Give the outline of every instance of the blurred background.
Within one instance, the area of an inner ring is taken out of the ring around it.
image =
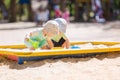
[[[55,17],[60,17],[64,18],[69,22],[103,22],[107,21],[120,20],[120,0],[0,0],[0,23],[11,22],[25,21],[36,22],[38,25],[43,23],[50,19],[57,18]]]
[[[11,43],[9,44],[18,43],[23,43],[24,38],[25,36],[28,32],[38,28],[42,28],[42,24],[51,19],[57,18],[60,17],[66,19],[69,24],[68,23],[67,31],[66,35],[69,37],[70,41],[120,41],[120,33],[119,35],[120,29],[120,0],[0,0],[0,44],[4,44]]]

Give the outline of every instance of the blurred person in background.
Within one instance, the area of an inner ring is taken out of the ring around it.
[[[19,19],[21,22],[22,18],[22,17],[25,13],[24,8],[25,10],[25,6],[23,5],[28,4],[29,4],[29,0],[19,0],[18,4],[19,2],[19,10],[20,8],[19,13]]]
[[[25,9],[29,12],[27,12],[28,16],[28,20],[30,21],[33,21],[33,13],[32,15],[33,11],[31,5],[31,0],[20,0],[18,1],[19,5],[19,19],[21,22],[22,18],[22,17],[25,13],[26,12]],[[26,8],[27,6],[27,10]]]
[[[104,18],[103,13],[104,13],[102,9],[101,1],[99,0],[92,0],[92,9],[95,13],[95,16],[96,22],[104,23],[106,20]]]
[[[67,6],[63,9],[61,17],[64,18],[67,22],[71,21],[69,20],[70,14],[70,13],[67,7]]]
[[[41,25],[40,26],[45,22],[49,20],[49,10],[45,7],[44,7],[41,5],[37,10],[35,13],[35,20],[37,24],[37,26]]]
[[[54,17],[56,18],[60,18],[62,15],[62,11],[61,13],[60,6],[59,5],[55,5],[54,8]]]
[[[8,13],[6,7],[4,3],[4,0],[0,0],[0,9],[2,16],[3,14],[3,18],[4,20],[8,19]]]

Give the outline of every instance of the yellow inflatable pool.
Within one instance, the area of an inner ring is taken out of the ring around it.
[[[76,55],[92,54],[96,53],[98,54],[110,52],[116,52],[120,51],[120,42],[72,42],[70,43],[71,45],[70,49],[65,49],[59,48],[57,47],[51,50],[39,50],[31,51],[27,49],[26,48],[24,44],[12,45],[0,45],[0,56],[6,57],[6,58],[17,61],[19,64],[23,64],[24,62],[29,61],[40,60],[46,58],[52,58],[58,56],[71,56],[75,55],[78,56]]]

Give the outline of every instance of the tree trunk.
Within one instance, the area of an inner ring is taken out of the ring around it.
[[[28,5],[28,21],[34,21],[34,17],[33,13],[31,0],[29,0],[30,2]]]
[[[9,22],[16,22],[16,0],[10,0],[10,4],[9,13]]]
[[[75,21],[78,21],[78,2],[75,0],[75,13],[74,18],[75,16]]]
[[[61,0],[60,2],[61,10],[63,11],[66,6],[66,0]]]

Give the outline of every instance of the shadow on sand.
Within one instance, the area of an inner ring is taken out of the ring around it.
[[[109,59],[113,59],[119,57],[120,57],[120,52],[114,52],[110,53],[107,53],[96,55],[83,57],[78,58],[80,57],[72,58],[73,57],[63,58],[49,59],[42,60],[38,61],[32,61],[26,62],[26,63],[21,65],[14,61],[6,59],[7,58],[0,57],[0,66],[4,65],[8,65],[10,69],[18,69],[19,70],[24,69],[30,67],[28,68],[39,67],[45,65],[47,63],[52,63],[50,64],[55,63],[57,63],[55,62],[61,61],[65,63],[69,62],[72,63],[85,62],[90,60],[94,58],[95,58],[99,60],[104,60],[105,58]]]

